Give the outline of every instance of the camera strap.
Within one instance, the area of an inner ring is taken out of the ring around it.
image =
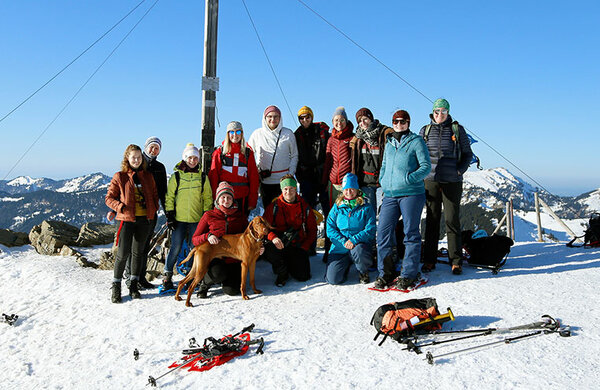
[[[270,169],[271,173],[272,172],[274,161],[276,154],[279,142],[281,135],[281,133],[283,129],[283,127],[282,127],[279,132],[276,143],[275,148],[272,159]]]

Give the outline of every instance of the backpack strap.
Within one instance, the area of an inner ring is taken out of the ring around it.
[[[458,161],[460,161],[462,156],[462,151],[461,146],[459,140],[459,125],[458,121],[453,121],[452,124],[452,129],[454,136],[454,141],[457,147],[458,151]]]
[[[174,194],[174,198],[176,199],[178,191],[178,190],[180,183],[180,175],[179,171],[175,171],[174,175],[175,175],[176,184],[176,188]]]
[[[423,137],[426,143],[428,141],[428,137],[432,126],[433,125],[429,124],[427,125],[426,125]]]

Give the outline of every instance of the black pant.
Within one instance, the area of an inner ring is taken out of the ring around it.
[[[310,265],[308,252],[298,247],[286,247],[281,250],[277,249],[272,243],[265,244],[264,258],[271,263],[273,271],[277,276],[290,276],[299,281],[305,281],[311,279]]]
[[[154,234],[154,230],[157,222],[157,218],[155,215],[155,219],[149,221],[150,223],[149,229],[150,229],[144,249],[139,270],[138,276],[140,280],[145,279],[145,275],[147,271],[147,262],[150,249],[150,243]],[[129,255],[126,262],[125,275],[126,279],[131,273],[131,256]]]
[[[209,268],[203,280],[207,285],[218,284],[222,284],[222,288],[224,293],[231,296],[240,295],[241,283],[241,262],[238,261],[229,263],[222,259],[218,258],[212,260],[209,266]]]
[[[435,264],[437,260],[438,245],[440,230],[441,213],[442,203],[444,212],[446,230],[448,242],[448,253],[449,259],[453,265],[460,265],[462,261],[461,234],[460,217],[459,215],[462,192],[462,182],[442,183],[426,180],[425,182],[426,198],[426,222],[424,252],[424,263]]]
[[[260,192],[262,199],[264,209],[276,198],[282,193],[281,188],[279,184],[268,184],[260,183]]]
[[[122,222],[120,228],[118,248],[114,268],[114,281],[121,281],[128,257],[131,256],[131,280],[138,280],[139,271],[145,248],[148,236],[151,231],[150,226],[151,222],[146,216],[136,217],[136,222]]]

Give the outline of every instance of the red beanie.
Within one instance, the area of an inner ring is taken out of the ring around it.
[[[264,112],[263,117],[266,117],[269,113],[273,112],[277,112],[277,113],[281,118],[281,113],[280,109],[276,106],[275,105],[271,105],[266,108]]]
[[[410,122],[410,116],[408,112],[404,110],[398,110],[393,114],[392,121],[393,122],[397,119],[404,119]]]
[[[357,123],[360,122],[360,117],[364,116],[368,117],[371,121],[374,121],[374,118],[372,112],[367,108],[363,107],[356,112],[356,119]]]

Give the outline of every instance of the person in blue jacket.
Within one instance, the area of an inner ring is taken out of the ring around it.
[[[380,172],[380,183],[384,196],[380,211],[379,223],[377,231],[378,269],[379,275],[374,285],[374,289],[384,289],[391,285],[395,275],[395,269],[392,254],[392,249],[395,244],[395,228],[401,214],[403,219],[405,252],[400,275],[396,282],[395,288],[404,290],[414,285],[419,276],[418,269],[421,251],[421,235],[419,229],[422,211],[425,204],[425,194],[424,179],[431,170],[431,163],[428,149],[423,139],[409,130],[410,122],[410,115],[404,110],[399,110],[394,113],[392,120],[394,132],[387,135],[382,165]]]
[[[375,240],[376,226],[376,219],[374,209],[360,191],[357,176],[352,173],[347,173],[344,177],[342,183],[342,190],[328,216],[326,225],[327,235],[332,243],[329,251],[326,274],[326,281],[331,284],[341,284],[346,280],[351,264],[354,263],[359,273],[359,281],[363,284],[369,283],[368,269],[372,261],[371,249]]]

